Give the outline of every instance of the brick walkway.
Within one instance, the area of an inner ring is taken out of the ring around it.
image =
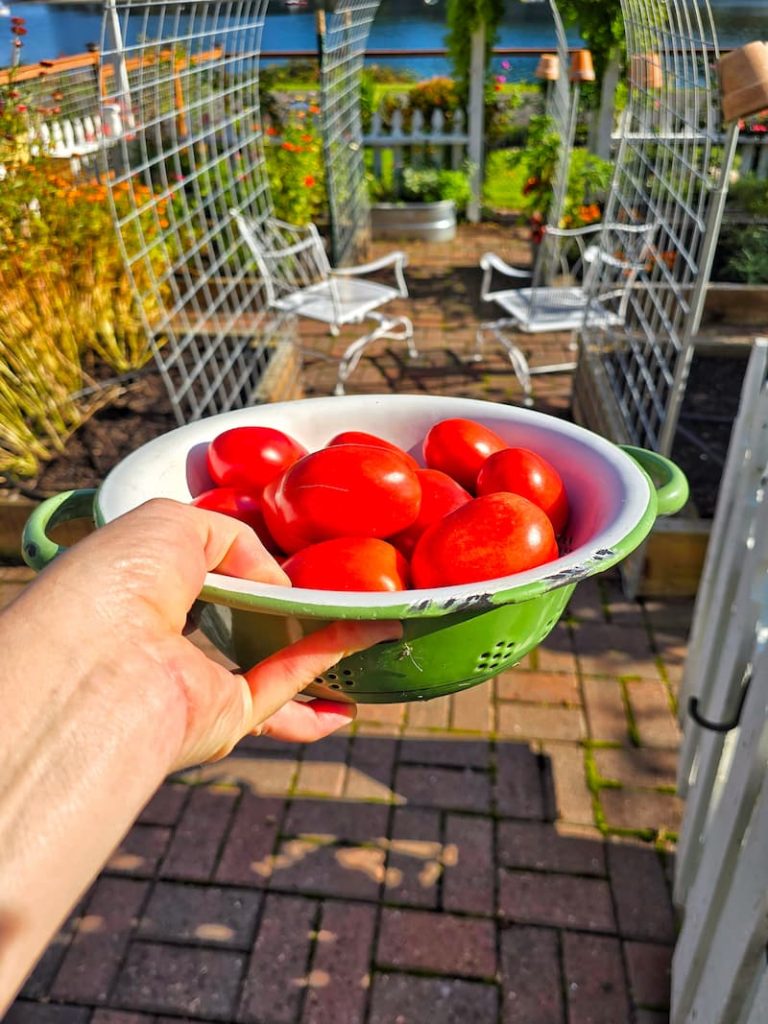
[[[612,574],[579,586],[567,616],[543,645],[515,669],[458,696],[408,706],[361,706],[356,724],[343,734],[304,748],[249,738],[226,761],[170,779],[148,806],[44,957],[6,1020],[13,1024],[147,1024],[173,1019],[277,1024],[660,1024],[668,1020],[668,972],[675,927],[670,895],[670,856],[682,810],[673,792],[678,731],[673,711],[691,608],[686,602],[628,602]],[[386,346],[362,363],[349,390],[425,390],[515,401],[521,392],[499,355],[467,368],[462,364],[479,317],[477,255],[507,239],[498,229],[463,232],[459,246],[413,247],[411,310],[424,356],[410,369]],[[564,414],[568,404],[568,377],[537,381],[537,406]],[[10,600],[28,577],[25,569],[0,569],[0,600]],[[320,361],[307,366],[308,391],[326,389],[334,368]],[[534,358],[566,357],[568,338],[544,339]],[[523,261],[526,252],[501,248],[507,257]]]

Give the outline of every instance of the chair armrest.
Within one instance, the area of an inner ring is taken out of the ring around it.
[[[577,228],[561,228],[546,226],[546,233],[550,236],[567,238],[572,237],[576,238],[588,235],[592,233],[600,231],[604,226],[602,222],[596,222]]]
[[[376,260],[363,264],[348,267],[331,269],[332,277],[345,277],[364,275],[388,268],[393,266],[398,286],[399,294],[403,297],[408,297],[408,291],[403,271],[408,262],[407,254],[401,251],[395,251]]]
[[[480,266],[483,271],[481,290],[481,300],[492,301],[494,294],[491,290],[492,279],[494,270],[508,277],[518,279],[531,279],[532,273],[511,266],[494,253],[488,252],[481,257]]]
[[[532,275],[530,271],[521,270],[510,265],[494,253],[490,252],[485,254],[481,257],[480,266],[484,271],[495,270],[507,276],[515,278],[530,278]]]

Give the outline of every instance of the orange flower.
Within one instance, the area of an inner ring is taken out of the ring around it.
[[[278,134],[277,129],[273,126],[269,126],[266,130],[266,134],[269,136],[273,137],[277,135]]]
[[[312,175],[308,175],[304,178],[304,182],[305,187],[309,188],[313,187],[316,183],[316,179]]]
[[[300,136],[302,142],[309,143],[313,141],[313,137],[310,133],[305,133]]]
[[[315,115],[319,114],[321,112],[319,106],[313,104],[309,106],[308,110],[310,114]]]

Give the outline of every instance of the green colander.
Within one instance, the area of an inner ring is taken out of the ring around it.
[[[407,449],[421,462],[421,442],[429,427],[441,420],[458,416],[475,420],[499,433],[511,445],[532,448],[553,463],[565,480],[571,512],[560,559],[525,573],[461,586],[390,593],[361,593],[292,589],[210,574],[192,614],[207,637],[238,665],[247,666],[335,619],[400,619],[404,626],[403,640],[384,643],[346,658],[316,680],[308,690],[312,695],[359,702],[400,702],[441,696],[478,684],[515,664],[546,637],[560,617],[577,583],[621,561],[645,539],[658,515],[671,515],[683,506],[689,493],[685,477],[671,461],[646,450],[615,445],[579,426],[527,409],[459,398],[387,395],[322,398],[269,405],[226,413],[173,430],[141,447],[115,467],[98,490],[67,492],[46,500],[33,514],[24,529],[23,552],[26,563],[40,570],[62,549],[47,536],[48,529],[63,521],[88,516],[100,526],[155,496],[187,501],[212,485],[204,463],[207,443],[221,432],[236,426],[265,425],[284,430],[311,449],[320,448],[339,431],[355,429],[377,434]]]

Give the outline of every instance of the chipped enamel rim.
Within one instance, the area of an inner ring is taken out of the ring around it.
[[[234,426],[266,425],[287,431],[311,448],[321,448],[335,433],[345,429],[364,429],[414,449],[430,425],[444,418],[461,417],[475,419],[495,430],[512,443],[534,448],[553,462],[564,477],[569,495],[589,486],[590,494],[579,499],[585,509],[592,500],[592,480],[601,480],[594,497],[610,504],[614,514],[596,533],[558,559],[536,569],[483,582],[442,588],[384,593],[367,593],[309,590],[275,586],[209,573],[200,597],[205,600],[239,609],[321,618],[418,618],[485,610],[501,605],[528,601],[558,587],[573,584],[610,567],[629,555],[649,533],[657,514],[657,495],[650,478],[634,459],[609,441],[576,425],[532,410],[475,400],[404,395],[317,398],[233,411],[180,427],[142,446],[113,469],[100,488],[95,503],[95,519],[101,526],[152,497],[167,497],[185,501],[211,484],[200,477],[199,464],[196,473],[184,468],[195,464],[193,448],[200,452],[215,435]],[[574,483],[579,473],[588,480]]]

